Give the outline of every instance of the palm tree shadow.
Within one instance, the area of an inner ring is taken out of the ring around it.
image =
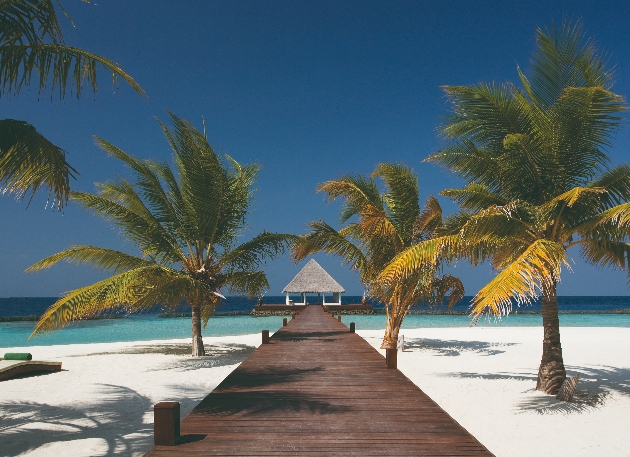
[[[267,368],[251,370],[242,366],[237,370],[233,372],[195,407],[192,414],[223,416],[229,416],[238,414],[255,415],[276,411],[281,411],[285,413],[305,411],[320,414],[328,414],[345,413],[352,410],[349,406],[334,404],[313,395],[296,391],[286,392],[286,384],[299,381],[303,376],[322,371],[322,367],[316,367],[305,369],[295,369]],[[189,396],[186,388],[180,388],[177,395],[183,398]],[[279,386],[278,390],[273,389],[274,384]]]
[[[229,416],[238,414],[251,415],[264,414],[275,411],[280,411],[284,413],[308,411],[315,414],[323,414],[327,415],[351,412],[351,407],[343,405],[336,405],[324,400],[318,399],[311,395],[294,392],[288,395],[286,391],[272,391],[220,392],[216,391],[209,395],[193,410],[192,414],[223,416]]]
[[[273,340],[297,342],[307,340],[330,341],[336,341],[332,337],[336,335],[347,334],[349,331],[331,331],[325,332],[321,331],[311,332],[294,332],[287,330],[282,330],[275,333],[274,334],[271,339]]]
[[[630,369],[605,366],[592,367],[580,366],[567,366],[567,376],[578,374],[580,378],[577,391],[573,399],[569,402],[558,401],[552,396],[542,396],[530,399],[520,403],[517,408],[525,412],[534,412],[540,414],[570,414],[586,412],[603,407],[610,396],[614,394],[626,396],[630,396]]]
[[[450,373],[441,375],[444,377],[455,377],[473,379],[502,380],[507,380],[530,381],[535,383],[537,379],[537,375],[532,373],[486,373],[464,372],[459,372],[457,373]]]
[[[572,400],[567,402],[558,400],[553,396],[538,392],[533,388],[524,392],[531,395],[528,398],[518,403],[515,408],[520,412],[530,412],[543,415],[552,414],[560,414],[564,415],[585,413],[603,407],[610,396],[614,394],[626,396],[630,396],[630,369],[603,366],[597,367],[575,366],[566,366],[568,376],[580,375],[580,379],[577,390]],[[535,385],[537,378],[536,373],[497,373],[493,374],[464,372],[446,374],[443,376],[452,377],[490,379],[494,380],[501,379],[528,381]]]
[[[532,412],[541,415],[551,415],[555,414],[568,415],[586,413],[603,406],[606,400],[610,396],[610,392],[606,391],[595,392],[579,389],[575,394],[571,401],[561,401],[556,399],[555,396],[545,394],[531,389],[527,393],[535,393],[536,395],[518,403],[515,410],[524,413]]]
[[[322,367],[314,367],[305,369],[297,368],[284,369],[276,367],[272,368],[262,368],[251,370],[246,367],[241,366],[240,369],[233,372],[214,390],[218,392],[225,392],[229,391],[271,386],[271,385],[284,384],[298,381],[305,375],[312,373],[324,371]]]
[[[177,370],[182,371],[189,371],[204,368],[223,367],[221,366],[234,365],[240,363],[248,357],[255,349],[256,347],[240,344],[205,345],[206,356],[200,357],[191,357],[191,344],[155,344],[157,345],[137,346],[129,347],[117,351],[94,353],[88,355],[141,354],[153,354],[176,355],[183,356],[179,360],[172,362],[163,364],[151,371]]]
[[[431,351],[436,353],[441,356],[459,356],[463,352],[474,352],[484,356],[490,356],[504,353],[504,350],[498,349],[502,346],[514,346],[518,343],[493,343],[478,341],[469,341],[447,340],[419,338],[413,339],[405,340],[405,351]]]
[[[0,404],[2,419],[0,427],[0,440],[3,444],[0,453],[4,455],[19,455],[36,450],[45,444],[94,438],[105,441],[107,446],[106,456],[123,455],[145,452],[152,444],[152,425],[144,422],[143,415],[152,409],[152,403],[150,399],[128,388],[114,385],[102,384],[99,394],[103,399],[89,405],[65,406],[53,406],[43,403],[17,401]],[[110,437],[103,431],[117,431]]]

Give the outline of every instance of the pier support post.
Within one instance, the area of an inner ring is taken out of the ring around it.
[[[288,324],[288,320],[287,318],[283,318],[283,326],[287,326]]]
[[[389,369],[397,369],[397,348],[393,348],[395,349],[386,349],[386,367]]]
[[[351,322],[349,328],[350,333],[355,333],[355,323],[353,322]]]
[[[262,333],[262,344],[269,344],[269,330],[263,330]]]
[[[180,437],[180,402],[160,402],[154,405],[154,444],[159,445],[172,446],[176,445]]]
[[[341,322],[342,321],[342,317],[343,316],[339,315],[337,317],[338,322]]]

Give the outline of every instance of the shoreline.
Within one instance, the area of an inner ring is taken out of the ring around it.
[[[620,308],[611,310],[591,310],[587,311],[581,310],[561,310],[557,313],[563,315],[625,315],[630,314],[630,308]],[[289,315],[293,312],[289,311],[276,311],[260,312],[254,315],[252,311],[236,311],[220,313],[215,314],[214,317],[249,316],[256,317],[261,317],[281,315]],[[447,316],[451,315],[456,316],[466,316],[470,315],[470,311],[458,310],[412,310],[407,315],[426,315]],[[381,309],[375,309],[369,312],[362,312],[354,310],[345,310],[341,308],[332,310],[332,314],[347,315],[385,315],[385,311]],[[39,320],[39,316],[29,315],[31,316],[10,316],[0,317],[0,323],[7,322],[16,322],[35,321]],[[190,318],[192,313],[165,313],[161,314],[134,314],[134,316],[146,315],[147,316],[155,316],[168,319],[173,318]],[[109,316],[99,316],[91,318],[82,319],[82,321],[117,319],[125,319],[130,315],[111,315]],[[518,315],[541,315],[541,311],[535,310],[530,311],[526,310],[522,311],[516,310],[509,314]]]
[[[623,430],[630,404],[630,363],[621,348],[630,346],[630,328],[574,327],[562,328],[563,353],[568,375],[580,374],[577,399],[568,404],[534,390],[541,350],[542,327],[453,327],[438,328],[403,329],[406,350],[398,354],[399,369],[497,456],[527,457],[533,441],[550,456],[574,456],[623,455],[630,446],[630,436]],[[8,423],[0,433],[0,439],[9,455],[57,456],[102,455],[108,454],[142,456],[152,445],[152,405],[160,401],[181,401],[183,417],[260,344],[260,334],[203,338],[209,355],[201,358],[190,358],[191,338],[5,348],[13,352],[31,352],[36,360],[63,361],[62,372],[1,382],[0,412]],[[356,331],[379,351],[383,330],[361,330]]]

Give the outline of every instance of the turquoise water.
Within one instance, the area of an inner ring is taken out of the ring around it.
[[[190,318],[160,318],[154,315],[138,315],[119,319],[84,321],[72,323],[63,329],[28,340],[36,322],[0,322],[0,348],[6,347],[117,342],[186,338],[190,338],[191,332]],[[212,318],[203,333],[204,336],[223,336],[259,333],[266,328],[273,332],[282,326],[282,316],[259,317],[245,316],[222,316]],[[560,316],[561,327],[630,327],[630,315],[592,314],[569,314]],[[402,328],[423,328],[466,327],[471,323],[467,316],[438,315],[410,315],[405,318]],[[499,321],[481,321],[476,325],[487,327],[503,327],[542,326],[542,319],[541,315],[511,315]],[[385,325],[385,315],[342,316],[343,323],[355,322],[357,329],[383,329]]]

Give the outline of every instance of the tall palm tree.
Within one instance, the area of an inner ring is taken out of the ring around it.
[[[73,26],[74,25],[59,0],[0,0],[0,96],[16,95],[35,80],[40,94],[50,87],[58,90],[61,98],[65,98],[68,88],[80,97],[84,84],[90,86],[95,93],[97,89],[97,69],[99,65],[112,75],[115,85],[119,77],[125,80],[136,92],[146,98],[145,92],[116,62],[81,49],[65,45],[60,24],[55,9],[55,2]],[[66,162],[64,150],[49,141],[27,122],[11,119],[0,120],[0,190],[21,198],[28,192],[34,193],[42,187],[47,187],[58,207],[62,206],[68,199],[70,178],[75,178],[76,171]]]
[[[392,283],[437,259],[469,259],[474,265],[489,258],[499,273],[474,298],[471,307],[475,320],[485,312],[497,316],[509,313],[514,303],[527,303],[541,295],[544,333],[542,358],[538,374],[537,389],[555,395],[566,378],[561,345],[558,314],[557,287],[563,266],[569,268],[569,248],[580,247],[580,254],[591,264],[628,268],[630,215],[630,167],[626,165],[610,168],[606,152],[622,119],[619,114],[626,109],[623,98],[611,91],[612,81],[603,57],[589,39],[585,40],[581,24],[564,23],[561,28],[538,29],[528,77],[518,70],[522,88],[512,84],[480,84],[473,86],[447,86],[443,88],[454,108],[441,130],[447,147],[427,159],[446,167],[468,182],[464,188],[445,190],[442,194],[458,202],[464,211],[450,218],[442,236],[408,249],[386,268],[381,279]]]
[[[157,304],[172,309],[184,303],[192,308],[193,356],[204,355],[200,321],[206,325],[220,299],[223,289],[238,294],[256,295],[269,288],[266,276],[259,268],[265,259],[283,253],[293,236],[263,232],[248,242],[237,245],[252,198],[252,187],[259,169],[257,165],[243,166],[228,156],[225,162],[218,157],[203,134],[196,130],[190,123],[171,114],[173,125],[171,129],[159,123],[174,153],[175,171],[165,164],[135,158],[103,139],[96,138],[97,143],[110,154],[126,163],[134,173],[137,182],[131,183],[124,179],[98,184],[98,195],[72,191],[70,199],[119,227],[127,239],[136,244],[142,255],[138,256],[114,250],[90,246],[73,246],[38,262],[26,271],[35,271],[50,267],[62,260],[75,264],[86,264],[113,272],[113,276],[88,286],[71,291],[55,303],[40,317],[33,334],[59,329],[71,321],[96,315],[108,310],[135,312],[145,310]]]
[[[406,166],[394,164],[379,164],[371,177],[345,175],[337,180],[327,182],[320,185],[317,191],[326,193],[330,202],[338,198],[344,199],[344,204],[340,216],[341,225],[354,220],[338,231],[322,220],[310,222],[311,233],[301,236],[295,241],[292,257],[298,261],[313,253],[324,252],[340,256],[343,262],[358,272],[370,295],[384,302],[387,322],[382,347],[395,350],[402,321],[412,306],[426,303],[431,305],[442,304],[446,295],[450,292],[449,307],[463,297],[464,290],[460,280],[450,275],[439,276],[439,264],[419,270],[390,286],[378,281],[379,274],[398,254],[420,242],[431,238],[442,223],[442,209],[434,197],[429,198],[423,211],[420,207],[417,175]],[[383,180],[385,189],[381,194],[373,177]]]

